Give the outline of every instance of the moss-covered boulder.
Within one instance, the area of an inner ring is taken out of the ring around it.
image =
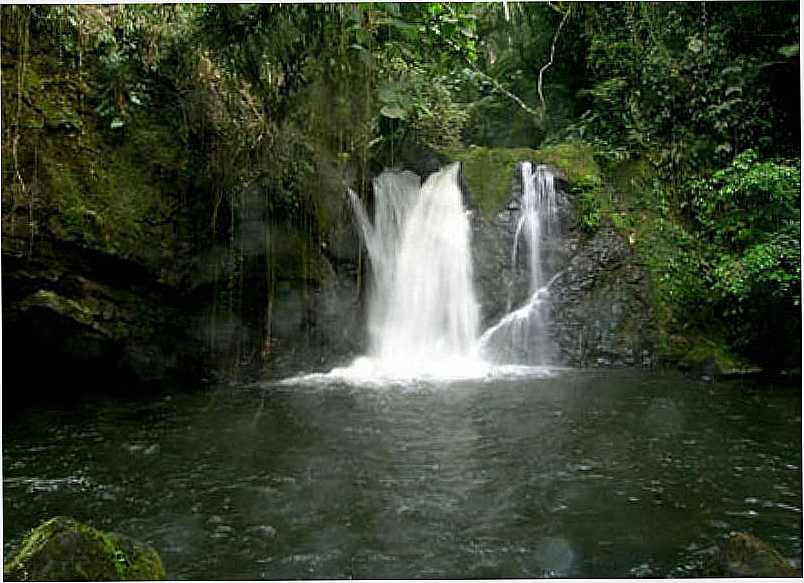
[[[103,532],[70,518],[56,517],[45,522],[30,532],[22,542],[19,552],[4,565],[4,579],[11,581],[111,581],[134,580],[165,580],[166,576],[159,555],[153,548],[122,535]]]
[[[721,566],[726,576],[733,577],[801,577],[801,572],[796,570],[780,553],[771,546],[750,534],[741,532],[731,534],[721,548],[720,557]]]

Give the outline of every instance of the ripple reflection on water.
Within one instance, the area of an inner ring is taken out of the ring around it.
[[[680,377],[645,373],[560,371],[549,377],[391,387],[268,384],[174,396],[171,400],[145,403],[94,403],[72,412],[38,412],[4,423],[5,551],[13,549],[26,529],[55,514],[66,514],[143,539],[160,549],[171,577],[196,579],[581,577],[690,575],[730,530],[750,530],[794,559],[801,556],[800,391],[742,383],[717,383],[705,389]]]

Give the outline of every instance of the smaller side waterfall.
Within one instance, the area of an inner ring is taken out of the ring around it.
[[[520,166],[522,185],[522,195],[520,203],[520,215],[517,222],[512,249],[512,264],[516,269],[521,246],[527,251],[527,264],[531,297],[525,305],[509,313],[482,335],[479,341],[480,351],[486,357],[497,362],[544,365],[554,362],[555,351],[550,332],[550,311],[549,288],[556,275],[551,273],[551,280],[545,283],[545,243],[548,238],[558,235],[558,196],[554,183],[554,174],[545,166],[535,166],[529,162],[523,162]]]
[[[539,165],[535,167],[529,162],[522,162],[520,168],[523,187],[520,216],[518,220],[512,251],[512,265],[517,266],[517,255],[522,235],[524,232],[524,242],[528,255],[527,259],[530,276],[530,292],[535,293],[544,285],[542,261],[544,260],[542,246],[543,239],[552,235],[557,231],[558,203],[553,174],[547,167]]]

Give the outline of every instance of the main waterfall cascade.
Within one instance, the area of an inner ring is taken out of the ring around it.
[[[369,310],[369,357],[356,364],[376,369],[378,373],[396,377],[418,372],[422,374],[449,374],[453,366],[463,367],[473,359],[479,319],[478,306],[473,289],[469,219],[462,203],[462,196],[457,179],[458,163],[430,176],[420,188],[419,177],[409,172],[385,172],[374,180],[375,204],[374,221],[370,223],[364,208],[354,193],[349,193],[370,257],[373,276]]]
[[[544,276],[540,249],[543,238],[555,229],[557,206],[552,174],[545,167],[522,163],[523,192],[511,259],[516,264],[520,242],[526,249],[532,296],[528,304],[506,316],[496,325],[478,338],[479,308],[473,285],[470,216],[464,206],[458,181],[459,163],[454,163],[429,176],[421,185],[419,175],[406,171],[385,171],[374,179],[374,211],[371,219],[356,193],[349,192],[355,216],[369,255],[372,276],[368,314],[369,351],[367,355],[356,359],[350,366],[333,369],[330,373],[299,376],[286,382],[337,381],[367,383],[420,380],[449,380],[547,374],[543,365],[551,362],[546,343],[540,337],[547,326],[543,308],[548,287],[541,282]],[[539,356],[535,359],[521,357],[534,352]]]

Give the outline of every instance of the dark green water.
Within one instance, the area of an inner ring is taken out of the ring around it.
[[[161,552],[171,579],[197,579],[606,577],[690,575],[729,531],[747,531],[765,540],[795,562],[801,560],[801,388],[737,382],[706,384],[674,375],[621,371],[561,371],[551,378],[392,388],[250,386],[207,390],[147,403],[94,402],[68,412],[38,410],[3,420],[4,551],[13,550],[26,530],[59,513],[148,541]]]

